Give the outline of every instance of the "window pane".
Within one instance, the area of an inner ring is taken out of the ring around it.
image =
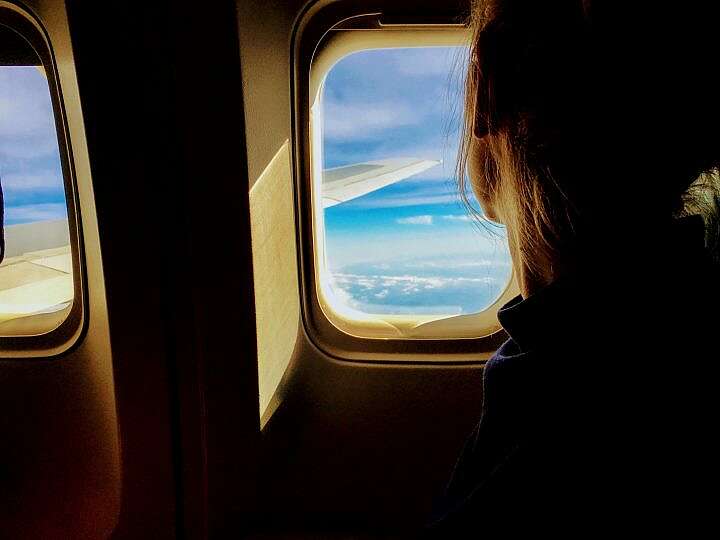
[[[371,314],[398,315],[454,315],[480,312],[494,303],[507,286],[512,271],[503,228],[474,222],[461,202],[453,181],[462,111],[462,76],[467,64],[467,50],[456,46],[370,50],[355,53],[341,59],[326,76],[321,99],[323,129],[322,154],[324,167],[321,190],[324,212],[326,274],[334,298],[328,299],[333,306]]]
[[[0,63],[0,178],[4,193],[5,257],[0,267],[0,335],[37,334],[51,330],[63,321],[74,297],[72,263],[64,182],[49,85],[39,59],[28,58],[27,44],[5,27],[0,27],[5,37],[15,37],[21,50],[16,56],[5,50]]]

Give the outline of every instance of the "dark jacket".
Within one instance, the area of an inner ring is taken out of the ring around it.
[[[646,536],[673,533],[679,538],[704,537],[720,528],[718,502],[718,398],[720,394],[716,273],[703,246],[702,229],[690,219],[661,234],[641,252],[622,251],[619,257],[594,257],[570,277],[558,281],[526,299],[518,297],[499,310],[499,320],[510,336],[484,368],[481,419],[468,439],[430,531],[437,538],[510,538],[523,534],[584,538],[598,534]]]

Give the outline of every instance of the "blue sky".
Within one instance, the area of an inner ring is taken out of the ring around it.
[[[453,180],[459,135],[462,74],[466,65],[465,48],[437,47],[362,51],[346,57],[336,64],[326,78],[323,93],[323,155],[325,169],[386,158],[407,157],[440,160],[442,164],[398,183],[325,210],[326,252],[338,296],[351,307],[371,313],[459,314],[479,311],[492,302],[504,288],[510,273],[510,263],[503,231],[500,227],[482,227],[472,222],[461,203]]]
[[[37,67],[16,67],[0,66],[0,172],[5,200],[5,221],[7,225],[63,218],[67,216],[64,188],[52,106],[46,78]]]

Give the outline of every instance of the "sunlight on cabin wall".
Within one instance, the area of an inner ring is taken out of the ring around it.
[[[287,140],[276,154],[250,190],[250,203],[257,330],[260,419],[269,419],[280,400],[282,378],[292,356],[297,335],[300,312],[296,254],[294,210],[293,205],[293,185],[291,176],[289,144]]]

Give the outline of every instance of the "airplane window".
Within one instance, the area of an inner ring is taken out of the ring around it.
[[[364,320],[369,316],[423,321],[475,314],[492,307],[508,286],[512,272],[504,229],[490,223],[477,223],[460,200],[454,178],[462,115],[462,78],[467,60],[466,47],[410,47],[362,50],[341,58],[326,75],[318,101],[313,110],[313,141],[321,147],[314,149],[314,163],[323,163],[314,170],[316,216],[318,238],[321,293],[330,309],[349,319]],[[480,209],[474,199],[470,203]]]
[[[49,83],[40,59],[33,47],[11,28],[0,24],[0,146],[0,177],[4,206],[4,257],[0,266],[0,336],[37,335],[51,331],[62,323],[69,313],[74,297],[73,269],[71,252],[65,184]]]

